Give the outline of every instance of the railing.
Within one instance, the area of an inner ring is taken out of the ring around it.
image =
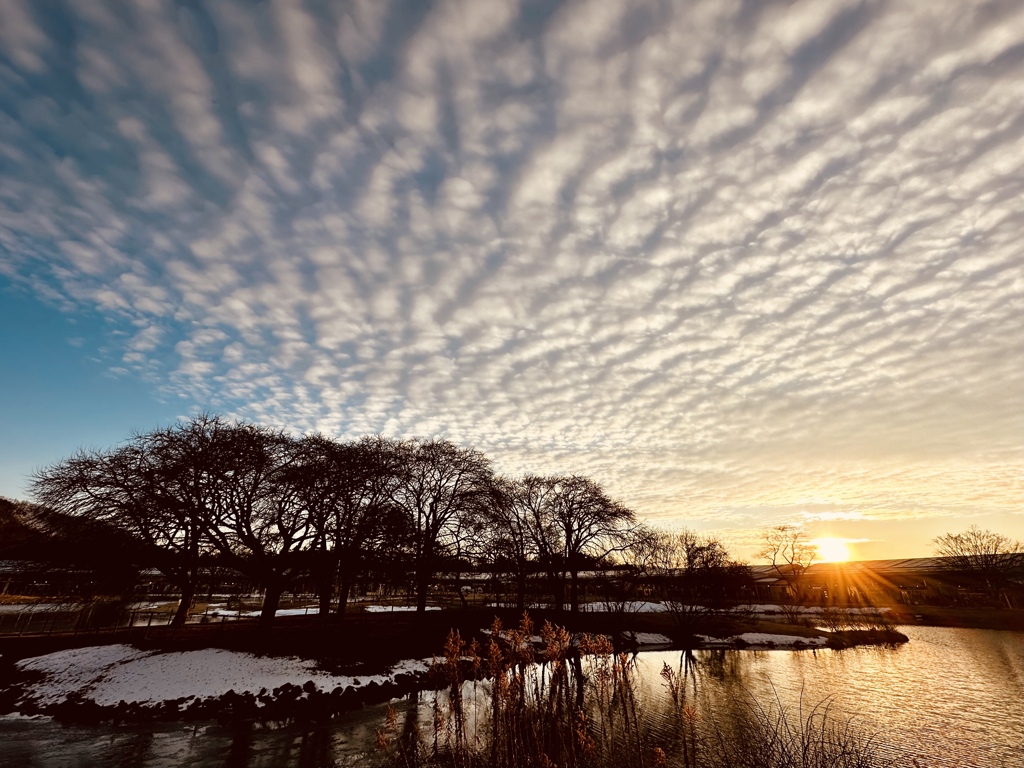
[[[0,613],[0,636],[49,635],[57,633],[85,634],[142,628],[161,627],[170,624],[174,614],[164,611],[134,609],[119,612],[104,620],[98,620],[93,616],[94,605],[78,608],[66,608],[40,609]]]
[[[55,604],[51,607],[37,604],[3,606],[0,612],[0,638],[59,634],[94,635],[124,632],[129,638],[140,633],[144,638],[150,629],[170,626],[175,612],[165,609],[136,608],[119,610],[106,616],[97,615],[97,608],[102,609],[102,604],[93,603],[81,605],[63,605]],[[211,609],[208,605],[203,611],[191,613],[188,620],[188,626],[199,624],[211,627],[256,620],[259,612],[251,609],[226,610],[222,608]],[[284,609],[291,615],[307,615],[319,612],[316,605],[301,606],[302,614],[296,614],[297,609]]]

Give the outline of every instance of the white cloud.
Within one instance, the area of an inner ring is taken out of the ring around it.
[[[43,55],[49,47],[46,37],[33,17],[30,4],[24,0],[6,0],[0,7],[0,41],[5,55],[17,65],[33,73],[41,73],[47,68]]]
[[[675,9],[626,3],[568,3],[542,25],[510,3],[444,3],[418,19],[401,3],[340,6],[317,16],[306,3],[277,2],[251,14],[227,1],[188,24],[154,5],[141,12],[137,40],[92,8],[71,62],[92,103],[56,159],[40,138],[71,96],[33,101],[26,126],[0,121],[0,147],[15,171],[0,189],[0,241],[10,254],[0,269],[44,294],[98,309],[134,326],[119,363],[151,378],[162,367],[167,388],[202,406],[304,430],[452,435],[487,451],[505,471],[590,471],[645,513],[662,519],[682,514],[748,527],[823,499],[832,514],[890,517],[1018,510],[1024,380],[1024,285],[1020,270],[1021,62],[1024,23],[1009,4],[874,6],[804,3],[745,15],[742,5],[708,1]],[[32,52],[56,44],[35,39]]]

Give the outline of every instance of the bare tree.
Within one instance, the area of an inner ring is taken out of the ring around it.
[[[545,501],[549,491],[553,492],[553,484],[535,474],[516,479],[501,477],[496,479],[491,488],[492,500],[485,511],[486,523],[483,543],[493,569],[504,568],[513,576],[516,586],[516,609],[523,610],[526,606],[527,579],[531,568],[540,562],[542,553],[550,558],[551,543],[556,539],[552,532],[544,529],[551,524],[545,511]]]
[[[291,578],[306,567],[304,554],[315,538],[315,528],[296,486],[284,480],[298,461],[301,449],[297,441],[282,432],[247,423],[227,423],[219,419],[201,419],[179,424],[166,437],[165,448],[185,470],[188,487],[205,496],[204,502],[197,510],[203,534],[216,549],[223,562],[247,575],[265,589],[260,624],[266,628],[273,622],[281,597]]]
[[[405,514],[410,525],[418,611],[425,611],[430,585],[439,562],[466,529],[462,522],[468,516],[480,515],[490,502],[491,468],[489,460],[480,452],[459,447],[446,440],[414,441],[396,446],[402,477],[393,490],[392,500]]]
[[[336,578],[338,583],[337,614],[344,615],[352,585],[370,553],[380,548],[385,535],[396,530],[396,511],[391,499],[400,476],[399,458],[395,442],[379,437],[366,437],[354,442],[338,442],[322,435],[308,435],[299,443],[299,460],[284,472],[282,482],[295,486],[301,503],[309,518],[313,534],[309,549],[309,560],[317,585],[322,616],[330,612],[333,588]]]
[[[936,554],[949,559],[953,568],[966,580],[983,589],[996,601],[1010,603],[1005,589],[1016,580],[1024,578],[1024,544],[997,533],[971,526],[966,532],[940,535],[933,540]]]
[[[566,586],[570,589],[569,601],[572,611],[579,609],[579,574],[582,568],[628,546],[629,540],[627,534],[634,521],[633,512],[608,496],[600,485],[589,478],[581,476],[544,476],[528,475],[508,485],[503,514],[506,518],[506,535],[518,537],[522,554],[536,557],[539,565],[547,572],[551,586],[554,607],[558,610],[564,609]]]
[[[587,477],[575,475],[548,479],[554,492],[546,495],[546,521],[537,529],[556,534],[555,543],[549,540],[545,545],[551,552],[557,544],[557,560],[560,564],[562,577],[560,581],[563,586],[567,572],[569,577],[571,611],[576,612],[579,608],[579,573],[585,563],[595,561],[628,546],[626,532],[635,519],[633,511],[609,497],[598,483]],[[555,597],[556,609],[562,610],[565,590],[562,586]]]
[[[313,534],[309,518],[293,486],[281,482],[281,471],[295,461],[295,441],[282,433],[245,423],[229,423],[216,416],[202,415],[166,428],[133,436],[125,445],[110,451],[80,451],[70,459],[38,472],[32,490],[41,502],[59,511],[106,522],[127,531],[149,547],[154,563],[181,592],[181,600],[173,624],[183,624],[195,594],[198,570],[214,552],[224,564],[243,572],[266,588],[261,624],[271,623],[287,580],[302,564],[296,555],[308,546]]]
[[[801,581],[804,574],[813,562],[817,553],[816,547],[809,540],[806,533],[802,528],[788,524],[783,524],[767,529],[764,533],[763,546],[756,554],[769,560],[779,576],[788,582],[798,600],[802,597]]]
[[[166,466],[155,450],[151,436],[136,434],[124,446],[108,451],[79,451],[70,458],[40,470],[33,476],[32,495],[42,505],[63,514],[108,524],[133,536],[146,547],[146,557],[178,590],[181,599],[171,625],[179,626],[185,622],[195,594],[197,577],[204,556],[210,551],[202,536],[202,527],[194,511],[197,500],[182,492],[175,479],[180,473],[178,468]]]
[[[681,626],[691,627],[696,619],[708,614],[723,603],[731,584],[743,575],[746,567],[731,560],[727,551],[718,539],[686,529],[671,531],[641,525],[634,533],[627,554],[628,560],[643,581],[649,584]]]

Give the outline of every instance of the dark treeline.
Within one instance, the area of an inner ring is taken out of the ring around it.
[[[315,586],[322,614],[344,613],[352,585],[365,573],[409,574],[418,610],[424,611],[435,574],[474,568],[502,576],[514,585],[516,606],[525,607],[529,575],[544,574],[555,609],[579,609],[581,572],[617,553],[634,565],[632,573],[669,568],[690,576],[673,581],[681,604],[694,602],[712,581],[694,575],[725,572],[731,565],[719,543],[692,535],[659,533],[637,522],[632,511],[608,495],[597,481],[578,475],[501,477],[482,453],[442,440],[397,440],[377,436],[342,442],[317,434],[298,437],[257,425],[205,415],[139,435],[110,450],[84,450],[33,475],[32,493],[54,526],[85,521],[132,542],[122,553],[139,566],[157,568],[182,597],[173,623],[183,624],[203,578],[213,568],[230,568],[266,591],[260,622],[271,623],[283,593],[300,579]]]

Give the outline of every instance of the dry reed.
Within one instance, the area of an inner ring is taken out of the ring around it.
[[[393,710],[377,736],[377,749],[385,765],[407,768],[707,768],[874,768],[882,765],[869,741],[848,723],[833,719],[828,702],[793,716],[777,700],[766,709],[755,700],[723,708],[698,700],[696,664],[692,653],[683,653],[678,671],[666,665],[661,672],[672,712],[670,733],[650,728],[638,698],[636,657],[615,653],[610,641],[602,636],[573,636],[563,628],[545,623],[537,642],[531,620],[525,615],[519,627],[507,630],[495,619],[483,648],[452,633],[432,671],[438,690],[431,701],[429,734],[418,726],[415,706],[401,727]]]

